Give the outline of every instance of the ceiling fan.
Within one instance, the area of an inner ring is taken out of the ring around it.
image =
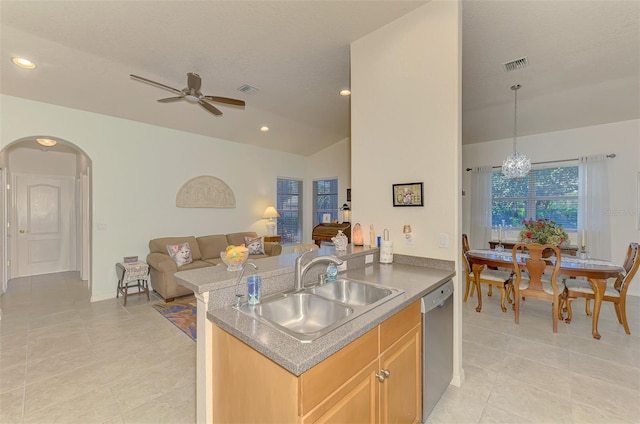
[[[160,99],[157,102],[166,103],[182,100],[186,100],[191,103],[196,103],[200,105],[205,109],[213,114],[218,116],[223,114],[220,110],[208,102],[216,102],[236,106],[245,107],[245,102],[241,100],[225,97],[211,96],[203,95],[200,90],[201,86],[201,77],[195,73],[189,72],[187,75],[187,87],[181,90],[132,74],[129,76],[135,80],[168,90],[178,95],[177,97],[172,97]]]

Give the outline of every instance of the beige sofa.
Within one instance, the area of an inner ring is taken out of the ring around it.
[[[168,302],[173,301],[176,297],[191,294],[192,291],[175,283],[174,272],[220,265],[224,265],[219,255],[229,245],[239,245],[245,243],[245,237],[258,237],[256,232],[241,232],[224,235],[210,235],[198,237],[193,236],[177,237],[168,237],[153,239],[149,242],[149,253],[146,260],[150,267],[151,287]],[[179,267],[169,255],[167,249],[167,245],[178,245],[188,242],[193,262]],[[272,256],[281,255],[282,248],[279,243],[264,242],[265,255],[249,255],[249,259],[255,259]]]

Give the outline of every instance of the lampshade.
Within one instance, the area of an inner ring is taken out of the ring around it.
[[[273,206],[270,206],[266,208],[263,214],[263,218],[267,219],[271,219],[280,217],[279,213],[277,211]]]
[[[517,91],[522,87],[519,83],[510,87],[515,92],[514,111],[514,124],[513,147],[513,153],[504,160],[502,167],[502,173],[507,179],[520,178],[527,175],[531,168],[531,160],[516,150],[517,130]]]

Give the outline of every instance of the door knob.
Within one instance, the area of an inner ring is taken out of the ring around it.
[[[19,231],[19,232],[24,234],[25,233],[29,233],[29,230],[22,229],[20,230]]]

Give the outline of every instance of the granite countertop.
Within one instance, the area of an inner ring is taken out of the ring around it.
[[[337,328],[329,333],[309,343],[303,343],[272,327],[246,315],[230,306],[218,307],[210,307],[207,316],[215,324],[294,374],[299,375],[309,369],[425,295],[456,275],[454,270],[415,265],[397,261],[392,264],[384,264],[374,263],[341,272],[340,276],[402,289],[404,293],[386,302]],[[283,257],[284,262],[289,260]]]

